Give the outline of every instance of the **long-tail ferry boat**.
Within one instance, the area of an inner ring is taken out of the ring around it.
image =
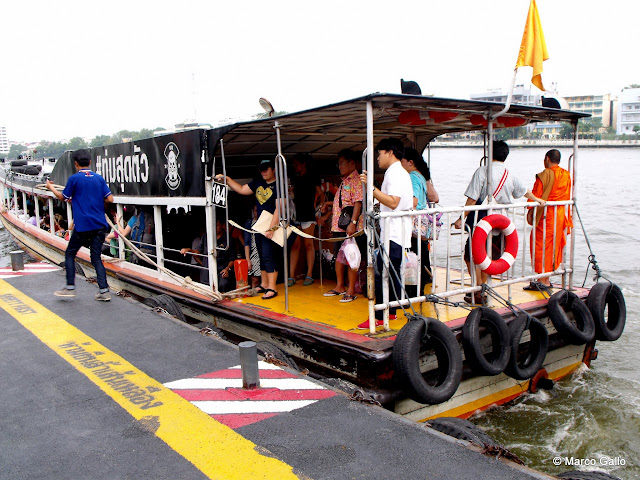
[[[375,145],[381,138],[396,137],[430,159],[429,143],[439,136],[464,132],[485,132],[485,154],[490,159],[494,130],[556,120],[574,126],[573,154],[568,167],[573,181],[570,200],[548,202],[536,208],[557,219],[561,207],[573,219],[578,191],[578,120],[587,115],[560,109],[514,105],[507,110],[503,104],[412,95],[376,93],[327,106],[209,129],[199,129],[91,149],[91,168],[106,178],[121,217],[124,205],[134,205],[151,220],[147,236],[128,247],[121,235],[115,242],[116,258],[102,255],[112,289],[128,293],[199,322],[209,322],[211,330],[224,333],[231,340],[247,339],[259,342],[265,352],[317,377],[341,386],[358,398],[376,403],[418,422],[441,416],[469,417],[473,412],[549,385],[597,357],[596,341],[615,341],[622,333],[626,315],[624,299],[617,285],[600,281],[590,289],[577,287],[574,277],[575,229],[568,234],[563,261],[548,273],[535,273],[530,261],[531,243],[526,215],[532,203],[458,206],[433,205],[423,211],[379,212],[374,208],[373,187],[383,174],[374,164]],[[325,185],[340,183],[335,166],[338,152],[344,149],[362,152],[363,169],[369,172],[363,203],[367,250],[361,277],[364,292],[355,301],[342,303],[322,294],[336,285],[325,262],[328,232],[316,231],[321,277],[309,286],[287,285],[289,254],[284,246],[278,297],[265,300],[244,290],[231,295],[218,293],[217,263],[233,240],[230,223],[242,225],[251,215],[247,199],[227,190],[227,176],[245,185],[257,173],[256,166],[265,159],[275,163],[280,210],[278,226],[286,230],[293,220],[289,206],[288,169],[295,154],[311,154]],[[73,216],[71,205],[58,202],[42,185],[46,179],[63,186],[74,170],[69,151],[59,158],[51,174],[21,171],[7,164],[0,172],[0,192],[4,208],[0,219],[17,242],[33,256],[62,265],[67,241],[56,233],[55,212],[70,224]],[[433,281],[411,298],[403,291],[399,301],[389,302],[389,271],[374,272],[375,249],[388,252],[389,238],[376,239],[380,224],[393,216],[416,217],[431,222],[431,249],[418,255],[430,255]],[[207,242],[203,260],[205,279],[181,252],[205,228]],[[467,272],[462,256],[464,242],[471,233],[475,260],[491,275],[484,285]],[[504,235],[506,252],[500,259],[478,260],[476,253],[485,249],[490,230]],[[465,211],[470,213],[489,208],[483,226],[464,231],[450,227]],[[90,277],[94,272],[84,247],[76,258],[81,271]],[[385,286],[382,303],[376,303],[372,279],[382,273]],[[522,289],[552,275],[560,282],[550,289]],[[384,310],[383,328],[375,328],[374,311]],[[483,307],[473,303],[477,291],[489,299]],[[220,239],[215,226],[218,218],[226,227]],[[389,316],[389,306],[403,306],[396,316]],[[369,317],[369,331],[354,328]],[[137,246],[146,260],[127,251]],[[561,241],[554,229],[553,246]]]

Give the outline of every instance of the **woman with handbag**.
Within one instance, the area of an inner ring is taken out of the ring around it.
[[[356,167],[356,160],[360,157],[357,153],[350,150],[342,150],[338,155],[338,166],[342,180],[332,204],[333,213],[331,229],[334,237],[343,237],[352,235],[363,228],[363,220],[361,215],[363,196],[363,188]],[[348,285],[345,289],[344,276],[345,265],[336,261],[336,270],[337,284],[335,288],[326,292],[323,296],[341,296],[340,302],[345,303],[350,302],[356,299],[355,288],[358,273],[357,269],[347,268]],[[363,235],[356,239],[362,255],[363,249],[362,242],[366,240]],[[335,242],[335,255],[337,255],[343,242]]]
[[[423,158],[415,149],[407,147],[403,158],[401,162],[403,167],[410,174],[413,190],[413,208],[418,211],[430,207],[432,202],[435,203],[439,201],[439,196],[432,183],[429,168]],[[429,239],[438,237],[431,234],[433,223],[431,216],[425,215],[420,215],[420,226],[418,230],[418,216],[413,216],[413,225],[411,243],[411,251],[418,253],[418,242],[421,241],[421,282],[420,295],[424,294],[424,288],[432,279],[429,251]],[[413,287],[407,287],[409,295],[414,296]],[[436,224],[440,223],[437,219]]]

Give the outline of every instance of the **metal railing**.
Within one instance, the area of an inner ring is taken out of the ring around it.
[[[500,205],[480,205],[464,207],[434,207],[419,211],[389,212],[380,213],[380,222],[385,222],[385,238],[381,238],[382,248],[390,248],[388,235],[390,218],[399,217],[418,217],[418,224],[422,223],[423,216],[429,214],[431,218],[430,252],[421,252],[421,242],[417,242],[418,248],[418,258],[425,254],[430,255],[433,280],[431,294],[443,298],[481,291],[482,287],[475,277],[475,265],[471,254],[469,273],[464,260],[465,243],[469,233],[462,221],[462,229],[454,229],[453,224],[465,211],[471,215],[482,210],[489,210],[488,214],[501,214],[506,216],[512,221],[518,235],[518,251],[514,262],[510,268],[500,275],[490,276],[488,282],[492,288],[507,286],[509,298],[511,301],[511,284],[534,281],[562,274],[562,285],[567,287],[567,275],[573,271],[572,259],[568,258],[564,250],[561,264],[555,265],[555,254],[557,245],[562,239],[558,238],[559,207],[565,207],[564,215],[570,219],[569,209],[573,204],[573,200],[548,202],[542,207],[535,203],[528,202]],[[373,306],[376,311],[428,301],[429,297],[420,292],[421,278],[424,273],[419,267],[417,278],[418,296],[406,298],[404,288],[399,301],[389,301],[389,273],[389,263],[388,256],[383,256],[383,300]],[[535,228],[527,224],[527,211],[534,208],[533,217],[535,223],[536,211],[542,208],[543,214],[540,220],[544,245],[536,245]],[[545,271],[546,242],[552,242],[554,257],[551,271]],[[534,272],[535,262],[531,260],[531,251],[541,256],[542,273]],[[547,218],[553,216],[553,233],[547,239]],[[440,235],[436,240],[437,218],[438,213],[442,213]],[[487,254],[491,259],[491,236],[489,234]],[[404,261],[400,272],[402,285],[404,285]],[[574,235],[565,231],[563,235]],[[442,279],[442,270],[444,270],[444,283]],[[405,230],[407,221],[402,223]]]

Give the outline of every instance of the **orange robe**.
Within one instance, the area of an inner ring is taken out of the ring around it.
[[[535,273],[541,273],[553,271],[562,263],[562,254],[566,241],[566,232],[573,226],[568,208],[564,206],[551,207],[547,206],[546,219],[540,218],[535,226],[536,218],[533,219],[535,227],[531,234],[530,247],[532,254]],[[540,178],[552,178],[554,182],[548,197],[543,199],[549,201],[561,201],[570,199],[571,191],[571,180],[569,172],[557,165],[552,165],[548,170],[552,171],[553,175],[548,174],[552,172],[542,172],[537,175],[532,192],[535,196],[541,198],[546,186]],[[533,235],[535,231],[535,257],[533,253]],[[555,253],[553,236],[555,229],[556,234]],[[544,269],[542,264],[544,247]],[[557,216],[553,211],[557,207]],[[553,225],[557,217],[557,225]]]

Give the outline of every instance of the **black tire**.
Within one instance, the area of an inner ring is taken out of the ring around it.
[[[470,421],[454,417],[441,417],[426,422],[426,426],[457,439],[468,441],[482,447],[502,447],[501,445]]]
[[[621,480],[620,478],[606,473],[594,471],[586,472],[588,471],[569,471],[558,474],[557,477],[562,479],[569,480]]]
[[[473,310],[468,316],[462,330],[462,340],[466,361],[472,370],[479,374],[492,376],[502,373],[508,364],[511,349],[510,334],[506,323],[500,315],[492,309],[481,307]],[[491,337],[491,351],[485,355],[481,343],[481,330],[483,326]]]
[[[606,282],[596,284],[592,287],[587,299],[587,305],[593,317],[594,321],[597,340],[610,341],[615,341],[622,335],[626,321],[626,305],[624,297],[619,287],[615,284]],[[605,317],[605,307],[609,311]]]
[[[27,161],[25,160],[12,160],[10,163],[11,166],[22,166],[27,165]]]
[[[529,326],[530,340],[527,344],[520,345],[521,339],[526,328],[528,317],[524,314],[520,314],[515,319],[510,322],[508,326],[511,336],[511,347],[510,358],[505,373],[509,376],[518,380],[526,380],[532,378],[541,368],[547,353],[549,341],[548,333],[545,327],[537,318],[533,317]]]
[[[290,368],[294,369],[299,371],[299,368],[294,360],[286,353],[281,349],[274,344],[269,342],[263,341],[259,341],[256,345],[258,352],[264,357],[270,356],[279,361],[285,364]]]
[[[420,403],[427,404],[439,404],[451,398],[455,393],[460,383],[462,375],[462,358],[459,345],[454,335],[448,326],[433,318],[428,318],[427,339],[425,335],[426,324],[421,317],[408,322],[401,330],[397,336],[392,353],[392,358],[396,376],[410,398]],[[427,372],[426,376],[420,372],[419,361],[420,355],[431,352],[436,355],[438,366],[435,372]]]
[[[142,303],[153,308],[158,307],[163,309],[171,315],[184,322],[186,322],[185,315],[171,296],[164,294],[160,294],[162,295],[153,296],[146,298]]]
[[[562,290],[552,295],[549,299],[547,307],[549,316],[554,326],[560,335],[573,345],[582,345],[591,342],[595,336],[595,328],[593,316],[585,303],[575,293],[564,290]],[[567,307],[572,313],[574,318],[575,324],[569,319],[565,310]]]

